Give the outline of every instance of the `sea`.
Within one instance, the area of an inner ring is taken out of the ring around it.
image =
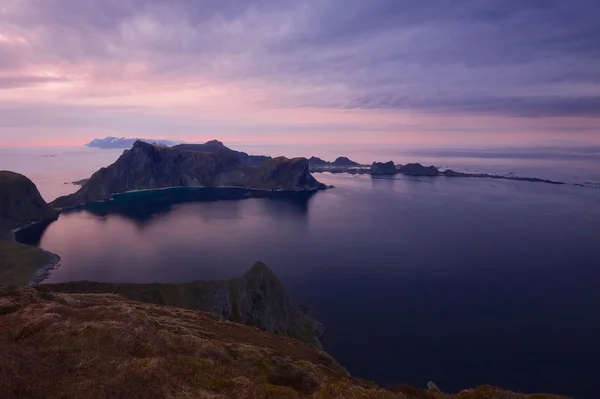
[[[247,198],[234,191],[195,188],[139,192],[116,196],[114,200],[63,213],[56,222],[23,230],[18,239],[61,255],[60,266],[52,271],[45,282],[88,280],[115,282],[183,282],[205,279],[225,279],[240,276],[257,261],[264,261],[284,283],[293,301],[326,326],[323,347],[354,375],[386,386],[405,383],[424,388],[432,380],[444,391],[453,392],[487,383],[520,392],[548,392],[595,399],[600,385],[600,147],[516,149],[411,149],[371,146],[252,145],[243,143],[230,146],[254,154],[318,157],[330,160],[342,155],[363,163],[392,160],[399,164],[416,161],[458,171],[550,179],[570,183],[565,185],[481,178],[409,177],[376,178],[343,174],[314,174],[318,180],[335,188],[314,193],[277,194]],[[115,161],[122,151],[77,147],[0,148],[0,168],[28,175],[48,202],[79,188],[70,182],[88,177],[96,170]]]

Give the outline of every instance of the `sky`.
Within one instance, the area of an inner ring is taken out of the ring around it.
[[[80,145],[96,137],[121,136],[203,141],[216,138],[226,142],[392,144],[417,147],[529,146],[548,145],[596,145],[600,143],[600,1],[594,0],[243,0],[84,0],[1,0],[0,5],[0,146],[27,145]]]

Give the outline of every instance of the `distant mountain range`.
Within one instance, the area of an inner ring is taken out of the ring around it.
[[[148,143],[162,145],[167,146],[171,146],[176,145],[181,143],[181,141],[166,140],[160,139],[134,138],[116,137],[109,136],[104,138],[97,138],[86,144],[85,145],[89,147],[105,149],[128,149],[132,148],[134,143],[139,140]]]

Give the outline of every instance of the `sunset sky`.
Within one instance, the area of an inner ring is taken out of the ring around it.
[[[157,0],[1,0],[0,5],[0,146],[83,144],[95,137],[114,136],[141,137],[203,141],[214,138],[228,142],[379,143],[440,147],[600,144],[600,3],[596,0],[435,1],[371,0],[251,0],[247,1]]]

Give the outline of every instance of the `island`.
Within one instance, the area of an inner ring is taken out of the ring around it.
[[[255,190],[286,191],[311,191],[328,188],[316,180],[309,171],[307,158],[288,159],[284,157],[270,159],[255,166],[243,164],[236,152],[203,152],[186,149],[172,148],[136,141],[132,149],[124,151],[115,163],[96,172],[82,186],[76,193],[58,198],[49,205],[59,209],[74,207],[90,202],[108,200],[115,194],[139,190],[146,190],[179,187],[231,187]]]

